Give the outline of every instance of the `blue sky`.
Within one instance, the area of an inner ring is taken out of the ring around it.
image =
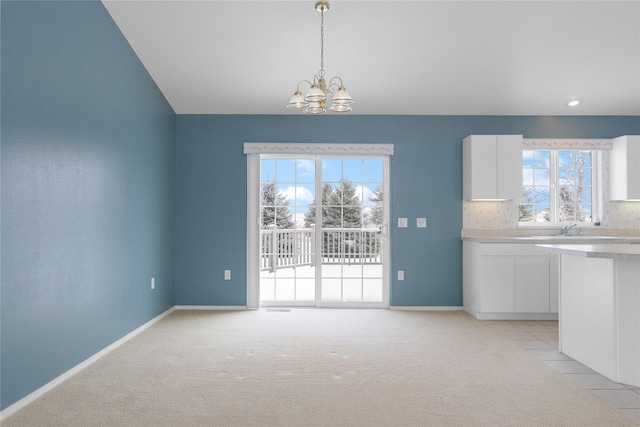
[[[297,214],[307,213],[309,204],[315,200],[315,180],[316,164],[315,159],[261,159],[261,182],[274,182],[289,199],[291,211]],[[383,180],[383,163],[382,159],[327,158],[322,160],[322,183],[329,183],[337,187],[342,179],[347,180],[355,186],[358,194],[362,199],[364,204],[371,204],[370,200],[377,186],[381,185]]]

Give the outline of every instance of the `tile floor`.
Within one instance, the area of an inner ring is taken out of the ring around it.
[[[531,321],[499,320],[487,320],[483,322],[497,331],[502,335],[530,353],[534,355],[569,378],[598,396],[640,423],[640,388],[614,382],[558,351],[558,321]]]

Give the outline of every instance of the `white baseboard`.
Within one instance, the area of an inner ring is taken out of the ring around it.
[[[558,320],[558,313],[484,313],[478,312],[475,317],[479,320],[546,320]],[[472,313],[469,314],[473,315]]]
[[[167,310],[118,340],[103,349],[46,384],[18,401],[1,411],[0,412],[0,422],[34,401],[46,393],[70,378],[120,346],[142,332],[149,327],[175,310],[175,306]]]
[[[463,306],[390,306],[389,308],[390,310],[407,311],[459,311],[463,310]]]
[[[248,310],[248,306],[219,306],[187,305],[178,305],[173,307],[176,310],[214,310],[233,311]]]

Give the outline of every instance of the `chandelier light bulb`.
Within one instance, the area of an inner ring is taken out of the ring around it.
[[[303,108],[308,106],[309,104],[308,102],[304,100],[304,98],[299,90],[297,90],[287,106],[289,108]]]

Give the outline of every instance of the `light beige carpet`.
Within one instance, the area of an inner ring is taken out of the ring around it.
[[[351,310],[295,309],[289,312],[259,310],[230,312],[177,311],[3,422],[2,427],[27,426],[450,426],[628,426],[635,422],[463,312],[411,312],[380,310]]]

